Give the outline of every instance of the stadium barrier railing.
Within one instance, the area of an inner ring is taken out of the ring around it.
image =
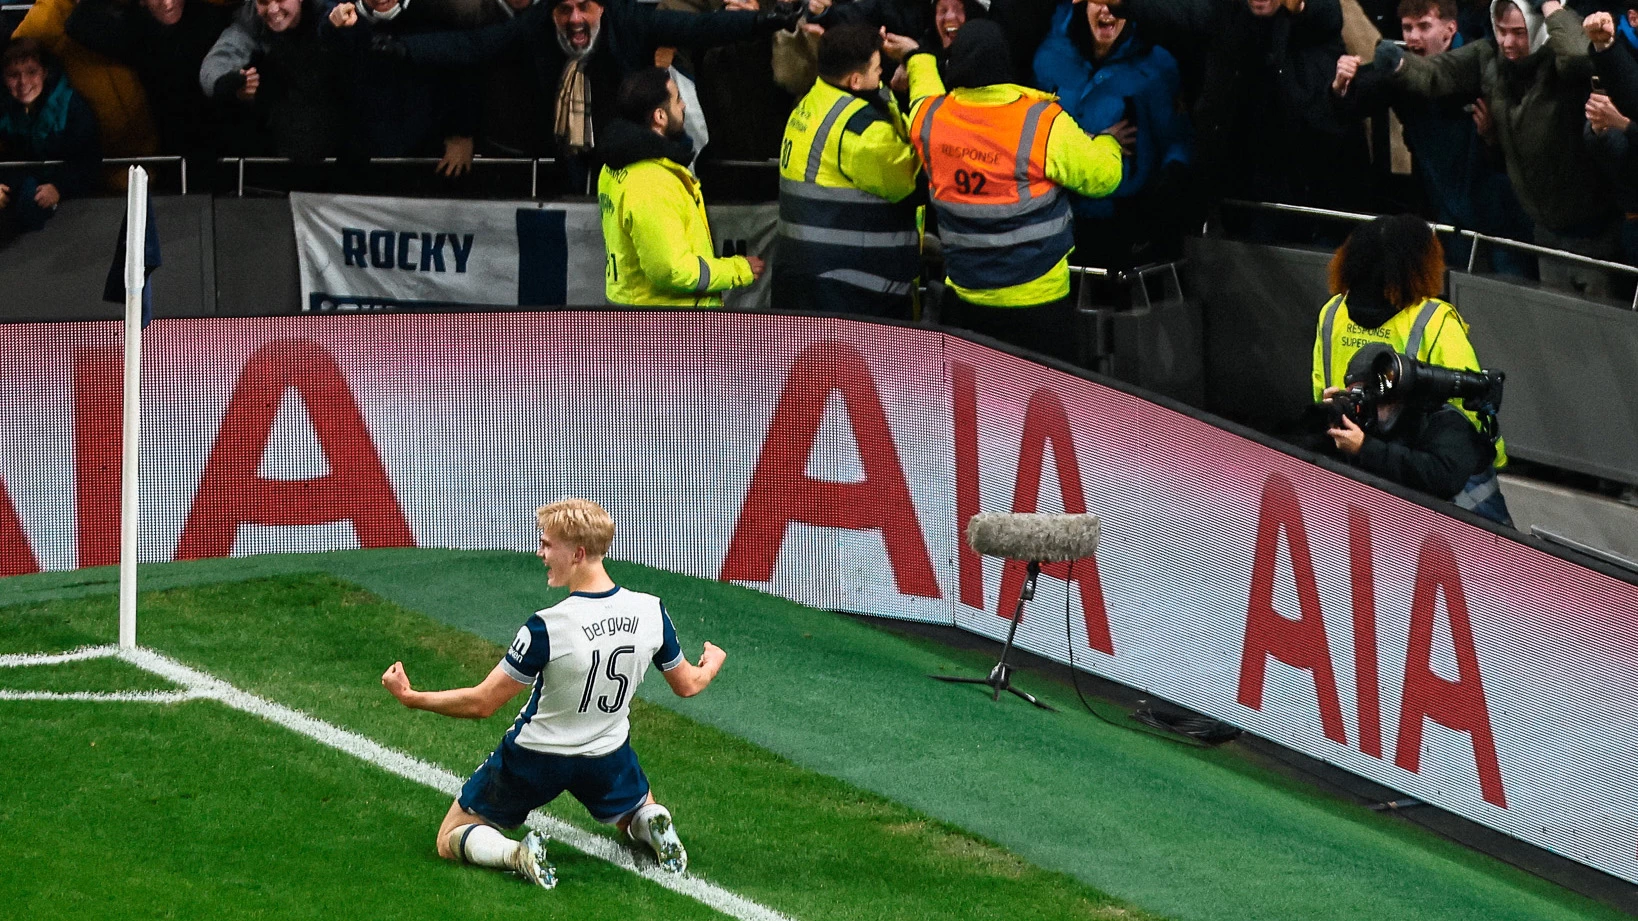
[[[1529,242],[1491,235],[1452,225],[1429,221],[1429,226],[1438,233],[1460,236],[1471,241],[1467,271],[1474,272],[1480,243],[1575,263],[1638,278],[1638,267],[1594,258]],[[1346,223],[1364,223],[1382,215],[1345,211],[1277,202],[1226,199],[1222,203],[1224,207],[1312,217]],[[479,155],[472,158],[473,168],[512,166],[529,166],[529,199],[539,199],[539,174],[541,166],[556,164],[556,158],[488,157]],[[280,157],[246,156],[218,158],[217,163],[235,168],[235,197],[245,197],[247,166],[301,165],[301,161]],[[103,166],[153,165],[180,164],[182,194],[188,194],[188,171],[186,159],[178,156],[103,158]],[[759,170],[777,168],[777,160],[728,160],[709,161],[715,167]],[[380,165],[435,165],[442,161],[435,157],[395,157],[391,158],[371,158],[359,162]],[[1115,274],[1134,277],[1165,270],[1168,263],[1157,263],[1138,267]],[[0,161],[0,167],[16,167],[62,165],[63,160]],[[1071,271],[1078,276],[1111,276],[1111,270],[1092,267],[1072,267]],[[313,162],[332,167],[344,161],[332,157]],[[1638,311],[1638,289],[1628,309]],[[1210,224],[1202,228],[1203,235],[1210,235]]]
[[[104,167],[133,166],[164,166],[177,165],[180,169],[180,192],[184,195],[188,194],[188,171],[187,160],[180,156],[139,156],[141,157],[103,158],[98,162]],[[29,167],[58,166],[66,164],[66,160],[9,160],[0,162],[0,169],[25,169]]]
[[[1638,278],[1638,267],[1600,259],[1517,240],[1485,234],[1469,229],[1429,221],[1429,226],[1437,233],[1450,234],[1466,238],[1474,244],[1470,247],[1467,269],[1468,274],[1474,273],[1480,243],[1570,262]],[[1228,199],[1223,201],[1224,206],[1249,210],[1298,215],[1351,223],[1361,223],[1373,220],[1382,215],[1337,210],[1283,203]],[[1638,311],[1638,289],[1635,289],[1634,297],[1628,309]]]

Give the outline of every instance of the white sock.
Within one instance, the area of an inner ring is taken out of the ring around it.
[[[513,868],[515,853],[520,846],[519,842],[506,837],[496,828],[480,823],[455,828],[449,833],[448,840],[457,858],[463,862],[488,867],[507,869]]]
[[[657,815],[664,815],[670,817],[669,811],[663,806],[656,803],[650,803],[640,807],[635,813],[628,827],[633,837],[637,840],[649,845],[653,844],[650,832],[649,823]]]

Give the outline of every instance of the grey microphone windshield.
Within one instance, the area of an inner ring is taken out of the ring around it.
[[[984,555],[1024,561],[1051,562],[1081,559],[1095,555],[1100,533],[1100,519],[1094,514],[986,513],[979,513],[970,519],[967,529],[967,541],[973,549]]]

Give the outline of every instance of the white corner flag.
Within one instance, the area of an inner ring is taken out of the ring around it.
[[[140,442],[142,332],[150,314],[147,276],[158,263],[157,233],[150,222],[150,202],[147,171],[134,165],[128,172],[127,209],[122,245],[124,260],[124,351],[119,588],[119,647],[133,650],[136,646],[137,601],[138,473]]]

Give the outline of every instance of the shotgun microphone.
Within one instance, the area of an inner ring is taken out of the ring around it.
[[[984,678],[943,675],[930,675],[937,681],[982,685],[992,689],[992,702],[1005,690],[1040,708],[1055,712],[1054,707],[1011,685],[1010,678],[1013,668],[1007,661],[1027,602],[1033,599],[1037,579],[1043,562],[1071,561],[1094,556],[1100,536],[1100,518],[1092,514],[980,513],[969,519],[965,535],[969,544],[979,554],[1027,562],[1027,576],[1019,594],[999,661]]]
[[[1031,562],[1062,562],[1090,557],[1095,554],[1100,536],[1100,518],[1093,514],[981,513],[973,516],[968,523],[966,534],[969,545],[982,555]]]

